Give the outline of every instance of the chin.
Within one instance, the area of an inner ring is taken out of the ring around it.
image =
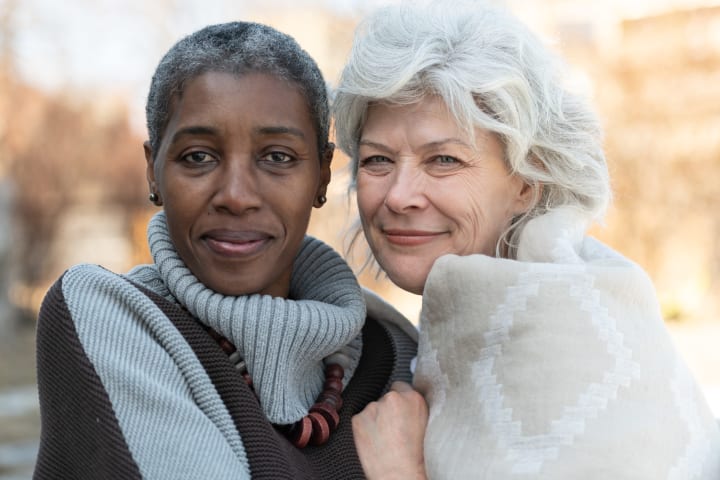
[[[425,283],[425,279],[421,282],[419,282],[415,279],[411,279],[394,276],[388,273],[388,276],[393,283],[398,287],[410,293],[418,295],[422,295],[423,293]]]

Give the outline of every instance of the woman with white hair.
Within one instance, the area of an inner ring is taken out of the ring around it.
[[[661,317],[651,281],[639,266],[586,234],[591,223],[601,221],[612,197],[599,122],[587,101],[564,86],[562,64],[524,25],[507,13],[483,3],[436,2],[428,5],[397,5],[381,9],[361,23],[333,102],[337,144],[350,156],[362,230],[381,269],[401,288],[423,296],[419,351],[413,384],[429,403],[429,418],[405,414],[396,394],[391,404],[382,400],[354,418],[354,433],[368,478],[382,477],[384,467],[403,464],[430,478],[547,478],[708,479],[720,476],[720,433],[696,383],[674,351]],[[423,473],[422,434],[426,420]],[[401,399],[416,402],[411,391]]]

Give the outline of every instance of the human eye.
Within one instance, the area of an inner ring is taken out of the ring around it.
[[[208,153],[204,151],[195,151],[185,154],[181,157],[181,161],[191,166],[205,165],[215,160],[215,157]]]
[[[367,171],[371,173],[384,173],[388,171],[392,168],[393,162],[387,157],[379,155],[373,155],[361,159],[359,163],[359,168]]]
[[[271,164],[277,165],[288,164],[292,163],[295,159],[295,157],[284,152],[280,151],[272,151],[261,156],[262,160]]]
[[[434,155],[428,159],[427,166],[429,172],[439,175],[450,174],[463,167],[466,164],[456,156],[441,154],[439,155]]]
[[[434,156],[433,162],[439,165],[450,166],[457,165],[461,162],[458,159],[452,156],[446,155],[439,155],[435,157]]]

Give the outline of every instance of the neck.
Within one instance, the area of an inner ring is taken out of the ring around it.
[[[365,306],[361,290],[351,270],[338,254],[317,239],[306,237],[295,260],[288,295],[293,300],[265,295],[226,296],[208,289],[192,274],[179,257],[169,237],[164,213],[160,212],[151,220],[148,233],[151,251],[162,280],[175,298],[194,316],[232,342],[245,360],[261,404],[269,420],[278,424],[293,423],[304,416],[322,389],[324,378],[323,358],[340,351],[352,359],[344,374],[344,383],[348,381],[357,365],[361,348],[360,333],[365,317]]]

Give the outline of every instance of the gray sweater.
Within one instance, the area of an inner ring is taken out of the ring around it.
[[[137,268],[129,276],[120,276],[93,265],[81,265],[68,270],[49,291],[40,314],[38,326],[38,375],[42,420],[41,444],[35,474],[35,478],[175,478],[364,478],[353,443],[350,418],[385,391],[394,379],[410,380],[409,363],[415,353],[416,343],[407,333],[407,325],[397,326],[397,315],[391,309],[371,311],[362,330],[362,349],[357,367],[343,393],[344,405],[340,413],[342,423],[326,445],[297,450],[281,435],[267,417],[267,408],[262,405],[197,319],[180,306],[154,267]]]

